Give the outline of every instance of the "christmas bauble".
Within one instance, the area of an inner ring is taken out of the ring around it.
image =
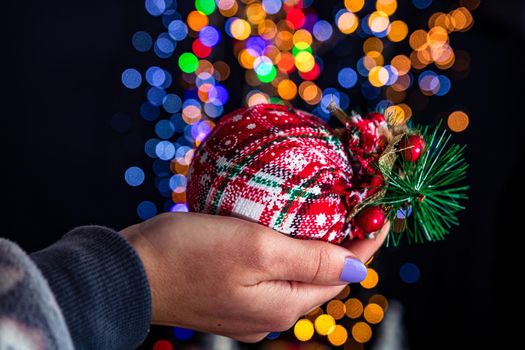
[[[385,217],[385,213],[381,207],[376,206],[367,208],[360,212],[357,218],[357,226],[365,232],[370,233],[376,232],[382,228],[384,224],[386,219]]]
[[[346,126],[346,138],[340,138],[320,117],[282,105],[262,104],[253,107],[240,109],[222,117],[210,134],[197,148],[188,173],[187,199],[190,211],[221,215],[235,216],[265,225],[275,230],[293,237],[305,239],[315,239],[339,243],[348,236],[352,239],[356,234],[355,219],[348,219],[348,214],[360,203],[373,194],[378,183],[377,167],[372,165],[381,140],[378,129],[384,119],[374,115],[374,120],[353,115],[351,125]]]
[[[402,151],[402,155],[407,161],[414,162],[418,160],[425,149],[426,143],[423,137],[419,135],[410,135],[405,138],[400,142],[399,146]]]

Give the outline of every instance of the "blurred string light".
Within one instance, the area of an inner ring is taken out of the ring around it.
[[[194,0],[191,11],[180,12],[180,0],[145,0],[145,10],[152,16],[158,17],[164,27],[160,33],[138,31],[131,36],[131,44],[138,52],[156,55],[158,64],[140,70],[126,66],[121,75],[122,84],[130,90],[144,90],[144,100],[139,109],[139,115],[152,125],[155,134],[144,143],[144,152],[153,161],[151,169],[131,167],[124,172],[125,182],[131,186],[141,186],[149,173],[164,202],[161,206],[147,200],[137,204],[137,215],[144,220],[161,211],[188,211],[186,200],[187,173],[195,149],[212,130],[223,113],[232,93],[223,83],[230,77],[231,63],[218,59],[225,40],[232,41],[234,58],[244,70],[243,98],[247,107],[262,103],[300,104],[325,120],[329,117],[328,104],[334,100],[343,109],[352,108],[351,94],[358,94],[368,101],[368,107],[384,109],[386,113],[396,116],[395,123],[407,120],[425,107],[427,98],[446,96],[453,88],[453,80],[462,79],[469,71],[470,57],[467,52],[453,49],[451,41],[454,33],[468,31],[474,22],[471,12],[479,6],[480,0],[461,0],[456,4],[447,4],[447,11],[428,12],[439,7],[437,0],[414,0],[404,3],[393,0],[348,0],[334,1],[330,18],[320,18],[315,7],[323,3],[310,0]],[[339,296],[327,304],[325,310],[318,308],[294,325],[294,333],[300,341],[310,340],[316,332],[334,346],[345,344],[346,349],[360,349],[372,336],[371,326],[381,321],[388,306],[386,298],[377,294],[366,301],[355,298],[347,287]],[[454,132],[463,132],[469,126],[469,117],[464,110],[454,110],[448,114],[447,125]],[[398,14],[399,4],[413,7],[427,18],[424,26],[414,27]],[[127,132],[132,125],[129,116],[118,113],[111,118],[111,125],[119,132]],[[364,292],[370,291],[378,286],[379,274],[370,267],[368,275],[359,288]],[[335,48],[334,54],[341,58],[337,64],[324,61],[322,52]],[[408,284],[416,274],[404,265],[400,272],[400,278]],[[272,339],[279,337],[279,333],[272,333]]]

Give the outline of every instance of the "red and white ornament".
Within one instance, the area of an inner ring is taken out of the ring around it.
[[[346,238],[363,237],[362,230],[356,226],[356,219],[346,220],[350,211],[378,191],[383,182],[382,177],[375,165],[385,143],[379,130],[387,124],[381,113],[363,117],[354,114],[345,127],[346,137],[340,139],[322,119],[309,113],[282,105],[262,104],[253,107],[240,109],[222,117],[210,134],[197,148],[188,173],[187,199],[190,211],[238,217],[259,223],[295,238],[322,240],[338,244]]]

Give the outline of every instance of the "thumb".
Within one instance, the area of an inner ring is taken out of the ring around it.
[[[340,246],[321,241],[300,240],[283,235],[275,235],[275,232],[271,231],[271,245],[272,249],[270,271],[269,269],[270,279],[296,281],[320,285],[338,285],[350,283],[356,283],[364,280],[367,274],[367,267],[362,263],[371,257],[364,254],[356,255],[353,251]],[[383,244],[383,235],[379,235],[378,239],[372,239],[361,242],[367,247],[366,251],[372,254]]]

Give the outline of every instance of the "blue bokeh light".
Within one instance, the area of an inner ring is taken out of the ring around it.
[[[167,141],[163,140],[165,141],[160,141],[155,147],[155,153],[157,157],[163,160],[170,160],[174,157],[175,153],[175,147],[171,142]]]
[[[331,25],[328,21],[322,20],[320,20],[315,23],[313,27],[313,34],[317,40],[322,41],[324,41],[329,40],[333,33],[333,29]]]
[[[178,327],[174,327],[173,329],[173,333],[176,338],[181,341],[186,341],[190,339],[191,339],[194,334],[194,330]]]
[[[163,14],[167,8],[165,0],[145,0],[145,7],[148,12],[149,13],[153,16],[159,16]]]
[[[413,5],[417,8],[420,9],[424,9],[430,6],[432,2],[432,0],[412,0]]]
[[[212,26],[204,26],[199,32],[199,38],[202,44],[208,47],[213,47],[219,43],[220,39],[220,34],[218,30],[214,27]]]
[[[420,276],[420,271],[418,266],[412,263],[406,263],[401,266],[400,271],[400,276],[403,282],[410,284],[416,283],[419,280]]]
[[[338,81],[341,86],[345,88],[351,88],[357,84],[358,78],[357,74],[355,70],[349,67],[340,70],[338,74]]]
[[[151,86],[160,87],[162,86],[166,79],[166,74],[164,70],[156,66],[151,66],[153,67],[148,68],[145,75],[146,76],[146,80]]]
[[[127,184],[134,187],[140,186],[144,181],[145,179],[145,175],[144,171],[140,168],[136,166],[132,166],[125,171],[124,177]]]
[[[160,139],[168,139],[172,137],[175,131],[175,128],[173,124],[170,120],[161,120],[156,123],[155,127],[155,131],[157,135]]]
[[[169,94],[164,97],[162,104],[166,112],[171,113],[175,113],[180,111],[182,105],[182,101],[180,97],[177,95],[173,94]]]
[[[140,114],[144,120],[152,121],[158,118],[160,114],[160,109],[157,107],[148,102],[145,102],[141,105],[140,110]]]
[[[278,13],[280,11],[282,3],[282,0],[263,0],[262,3],[263,9],[264,7],[265,12],[271,15]]]
[[[157,208],[155,204],[153,202],[149,201],[142,201],[137,207],[137,213],[139,217],[143,220],[146,220],[156,215],[157,213]]]
[[[142,31],[138,31],[133,35],[132,40],[132,44],[137,51],[142,52],[146,52],[150,50],[153,44],[153,41],[151,36],[146,32]]]
[[[140,73],[136,69],[130,68],[128,69],[127,69],[122,73],[121,80],[124,86],[130,89],[135,89],[139,87],[141,85],[142,81],[142,77]]]
[[[188,29],[185,23],[181,20],[174,20],[169,24],[168,28],[168,32],[169,34],[174,40],[179,41],[185,39],[188,34]]]

